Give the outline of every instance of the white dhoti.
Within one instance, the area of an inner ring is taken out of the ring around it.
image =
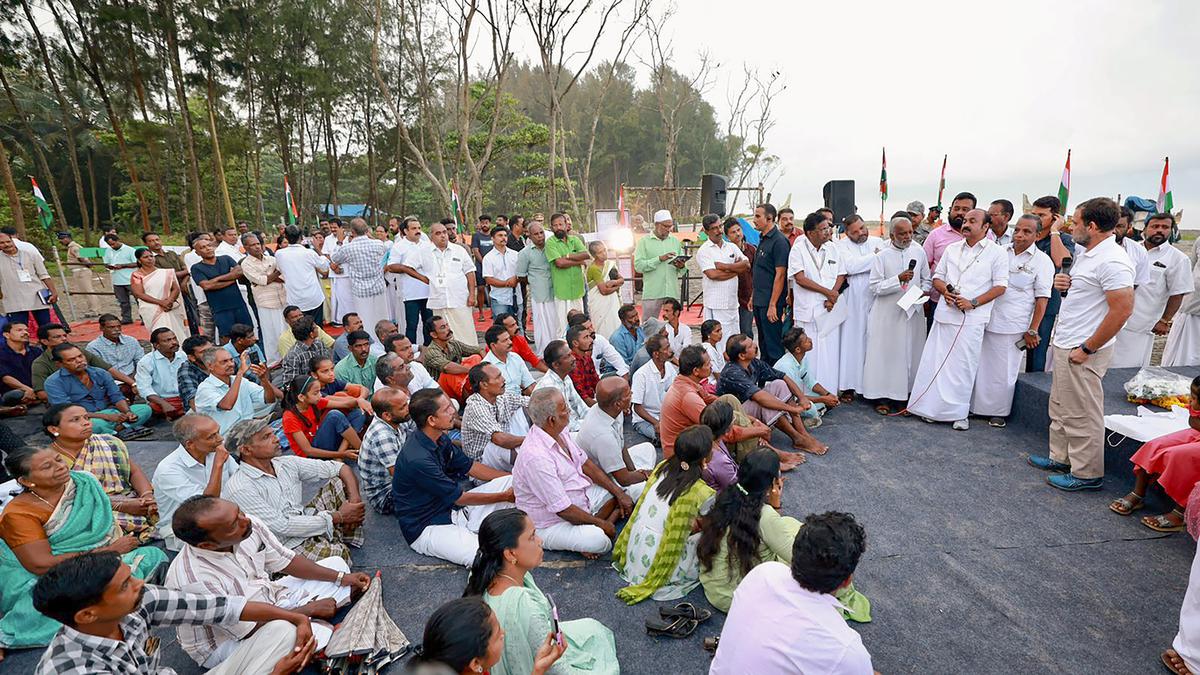
[[[725,351],[727,341],[729,337],[740,332],[740,316],[737,308],[729,309],[713,309],[705,307],[703,311],[703,318],[706,320],[715,320],[720,323],[722,330],[722,340],[715,346],[722,355]]]
[[[535,354],[539,357],[543,355],[545,347],[562,333],[559,326],[566,326],[559,323],[559,301],[553,300],[543,302],[531,302],[534,333]]]
[[[869,316],[864,370],[860,394],[867,399],[887,399],[895,401],[907,401],[917,372],[926,338],[925,316],[919,309],[910,317],[895,304],[897,295],[880,296]]]
[[[330,312],[332,316],[325,317],[327,321],[340,324],[345,314],[358,312],[353,294],[353,287],[352,280],[348,277],[330,277]]]
[[[389,317],[398,327],[400,333],[405,333],[405,313],[402,280],[405,275],[390,273],[385,274],[386,286],[386,294],[388,298],[389,306]]]
[[[1178,631],[1172,643],[1172,648],[1181,656],[1191,673],[1200,672],[1200,547],[1194,557],[1190,571],[1188,584],[1180,610]]]
[[[1168,335],[1162,358],[1162,366],[1167,367],[1200,365],[1200,316],[1188,314],[1178,313],[1175,318],[1172,326]]]
[[[584,306],[583,297],[572,300],[556,300],[556,304],[558,315],[558,325],[564,333],[567,326],[568,313],[573,309],[580,311],[584,311]]]
[[[969,413],[972,392],[978,369],[985,324],[979,323],[960,325],[935,321],[926,341],[917,375],[912,388],[909,410],[912,414],[937,421],[948,422],[966,419]]]
[[[480,460],[483,464],[501,471],[512,472],[514,450],[497,445],[489,440]],[[507,434],[523,437],[529,432],[529,423],[525,414],[521,413],[514,415],[510,420],[505,430]]]
[[[840,390],[851,390],[858,391],[862,388],[866,351],[868,321],[872,300],[864,278],[860,288],[853,286],[847,290],[843,301],[848,302],[848,316],[838,329],[839,335],[839,370],[838,377]]]
[[[810,365],[810,371],[816,381],[824,387],[828,392],[836,393],[842,390],[840,375],[840,353],[841,347],[839,330],[835,329],[825,336],[820,336],[816,321],[806,322],[796,322],[812,340],[813,348],[806,357]]]
[[[284,330],[288,328],[283,316],[283,308],[266,308],[258,306],[258,317],[263,339],[262,349],[264,354],[268,355],[268,361],[272,360],[277,354],[278,341]]]
[[[984,330],[979,360],[979,365],[975,380],[970,409],[972,414],[989,417],[1006,417],[1010,414],[1017,377],[1028,353],[1016,347],[1017,341],[1023,338],[1024,333],[996,333]]]
[[[381,320],[390,319],[391,310],[387,292],[367,297],[355,297],[356,310],[363,325],[363,329],[371,336],[372,341],[376,341],[375,332],[376,323]]]
[[[1110,368],[1128,368],[1149,366],[1154,342],[1154,336],[1152,332],[1144,332],[1133,331],[1124,328],[1118,332],[1114,346],[1115,347]]]
[[[453,338],[472,346],[478,345],[478,337],[476,332],[474,319],[471,308],[466,306],[453,308],[430,308],[433,314],[445,319],[453,332]]]
[[[564,521],[546,528],[538,528],[537,533],[542,539],[544,549],[570,551],[592,554],[603,554],[611,550],[612,542],[600,527],[593,525],[575,525]],[[594,484],[585,489],[592,515],[597,515],[600,511],[612,498],[612,494],[600,486]],[[644,482],[635,486],[624,486],[623,490],[628,496],[635,488],[638,495],[644,487]]]
[[[465,567],[470,567],[478,551],[478,542],[477,533],[484,519],[494,511],[514,506],[510,501],[492,504],[468,506],[451,512],[451,525],[428,525],[411,545],[412,550],[420,554],[447,560]],[[488,482],[470,491],[475,494],[495,494],[512,488],[512,475],[506,475]]]

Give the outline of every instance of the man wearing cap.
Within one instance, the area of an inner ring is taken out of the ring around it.
[[[922,244],[925,237],[931,229],[928,224],[924,222],[926,210],[922,201],[914,200],[907,205],[905,209],[910,220],[914,225],[913,239]],[[918,232],[923,232],[918,241]]]
[[[643,318],[658,318],[664,299],[670,297],[677,297],[679,293],[678,275],[685,262],[678,259],[682,252],[681,242],[671,234],[674,225],[671,213],[667,210],[663,209],[655,212],[653,234],[640,238],[635,249],[634,262],[635,270],[643,274]]]

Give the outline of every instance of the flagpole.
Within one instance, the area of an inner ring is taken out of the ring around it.
[[[55,263],[59,273],[63,292],[66,295],[72,323],[78,320],[78,316],[74,307],[72,295],[68,286],[63,266],[57,247],[57,236],[51,236],[51,246]],[[42,220],[43,227],[49,234],[49,222]],[[28,176],[36,190],[37,184],[33,176]],[[57,303],[55,303],[55,309],[58,310]]]

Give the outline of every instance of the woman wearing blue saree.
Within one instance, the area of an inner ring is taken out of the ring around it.
[[[119,553],[139,578],[145,578],[168,559],[163,550],[151,547],[139,547],[137,538],[123,533],[114,518],[111,502],[97,479],[90,474],[68,470],[63,458],[52,448],[14,452],[5,458],[5,467],[24,489],[0,514],[0,649],[45,646],[61,626],[33,609],[30,591],[39,576],[58,563],[81,553],[99,550]]]

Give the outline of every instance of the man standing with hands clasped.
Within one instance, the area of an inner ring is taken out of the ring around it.
[[[840,340],[839,327],[822,336],[817,318],[832,311],[841,296],[841,288],[846,276],[839,247],[831,241],[833,234],[832,221],[822,212],[814,212],[805,217],[802,234],[791,248],[788,260],[788,273],[793,279],[793,313],[795,324],[813,339],[813,350],[809,357],[814,378],[830,392],[840,392]]]
[[[1169,238],[1176,219],[1170,213],[1149,215],[1146,219],[1142,244],[1147,256],[1148,280],[1136,286],[1133,314],[1118,334],[1111,367],[1149,367],[1155,336],[1168,334],[1176,314],[1182,304],[1184,296],[1194,290],[1191,263],[1186,254],[1170,244]]]
[[[1053,353],[1053,376],[1049,408],[1049,456],[1029,456],[1031,466],[1054,473],[1046,479],[1052,486],[1065,491],[1098,490],[1102,488],[1104,469],[1103,378],[1112,359],[1115,337],[1132,313],[1134,301],[1134,265],[1112,236],[1121,212],[1113,200],[1099,196],[1077,206],[1072,222],[1074,242],[1084,249],[1068,274],[1055,274],[1054,288],[1064,294],[1051,346]]]

